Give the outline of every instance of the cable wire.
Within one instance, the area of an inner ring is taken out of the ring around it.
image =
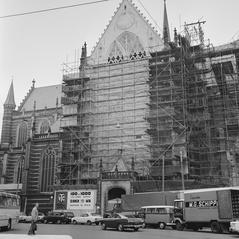
[[[77,4],[64,6],[52,8],[39,10],[27,12],[20,13],[7,15],[3,16],[0,16],[0,19],[7,18],[15,17],[19,16],[35,14],[40,13],[46,12],[59,10],[62,9],[77,7],[86,5],[90,5],[104,2],[111,1],[109,0],[97,0],[99,1],[94,1],[85,3],[81,3]]]

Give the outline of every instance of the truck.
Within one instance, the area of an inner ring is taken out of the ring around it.
[[[210,227],[213,232],[217,233],[228,232],[230,227],[230,222],[234,221],[239,219],[239,187],[226,187],[222,188],[215,188],[203,189],[187,190],[179,193],[179,198],[174,200],[174,216],[173,221],[175,225],[175,229],[179,230],[183,230],[185,228],[192,229],[196,231],[205,227]]]

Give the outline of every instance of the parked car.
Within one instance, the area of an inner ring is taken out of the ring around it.
[[[239,234],[239,221],[237,220],[233,221],[230,222],[230,226],[229,230],[230,232]]]
[[[136,218],[131,215],[130,216],[126,216],[119,213],[116,213],[111,216],[113,217],[103,218],[101,221],[101,226],[102,230],[106,230],[108,228],[114,228],[120,230],[118,231],[122,231],[126,229],[133,229],[134,231],[138,231],[139,228],[143,228],[144,226],[144,222],[142,218]]]
[[[41,212],[39,212],[38,215],[38,222],[42,222],[43,217],[44,219],[45,214]]]
[[[27,222],[31,222],[32,217],[30,216],[24,215],[20,215],[19,218],[19,220],[17,221],[26,223]]]
[[[81,224],[85,224],[92,225],[90,224],[95,223],[97,226],[103,218],[102,216],[95,213],[85,213],[79,216],[73,217],[71,220],[73,224],[77,224],[77,223]]]
[[[25,215],[20,215],[19,218],[19,220],[17,221],[22,222],[31,222],[32,218],[29,214],[29,216]],[[41,221],[44,216],[44,213],[40,212],[38,214],[38,221]]]
[[[162,205],[158,205],[156,206],[145,206],[141,207],[139,212],[138,215],[142,217],[144,220],[146,225],[151,225],[159,227],[161,229],[165,229],[166,226],[169,226],[174,227],[175,225],[176,224],[172,223],[173,220],[174,206]]]
[[[40,221],[40,222],[47,223],[53,223],[62,224],[62,223],[66,224],[71,223],[71,218],[75,217],[73,216],[75,215],[71,212],[50,212],[49,214],[43,217]]]

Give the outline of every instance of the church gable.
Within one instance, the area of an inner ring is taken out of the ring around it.
[[[103,35],[92,52],[90,59],[93,64],[97,62],[103,63],[107,62],[110,58],[115,57],[113,58],[120,57],[126,59],[130,59],[130,56],[136,54],[147,54],[152,48],[155,50],[161,50],[164,45],[162,40],[157,33],[150,25],[135,7],[131,1],[127,0],[123,0]]]
[[[116,170],[121,171],[125,172],[123,171],[129,171],[129,170],[124,160],[122,159],[124,158],[119,158],[113,167],[111,171],[111,172],[115,172]]]

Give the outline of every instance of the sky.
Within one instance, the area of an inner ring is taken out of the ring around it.
[[[80,50],[85,41],[87,42],[88,54],[90,56],[91,51],[106,27],[120,3],[122,0],[110,0],[99,3],[29,15],[19,16],[8,18],[1,18],[2,16],[64,6],[91,2],[95,0],[0,0],[0,132],[2,127],[3,107],[12,79],[13,81],[16,105],[18,106],[22,100],[26,95],[32,84],[34,78],[36,82],[35,87],[59,84],[62,82],[62,73],[63,63],[74,61],[77,54],[80,54]],[[239,4],[239,0],[166,0],[169,24],[172,37],[174,27],[179,31],[183,29],[183,24],[202,20],[206,21],[203,27],[206,42],[210,41],[215,46],[231,42],[239,38],[239,13],[238,15]],[[163,14],[163,0],[133,0],[133,2],[149,21],[159,32],[162,36]]]

